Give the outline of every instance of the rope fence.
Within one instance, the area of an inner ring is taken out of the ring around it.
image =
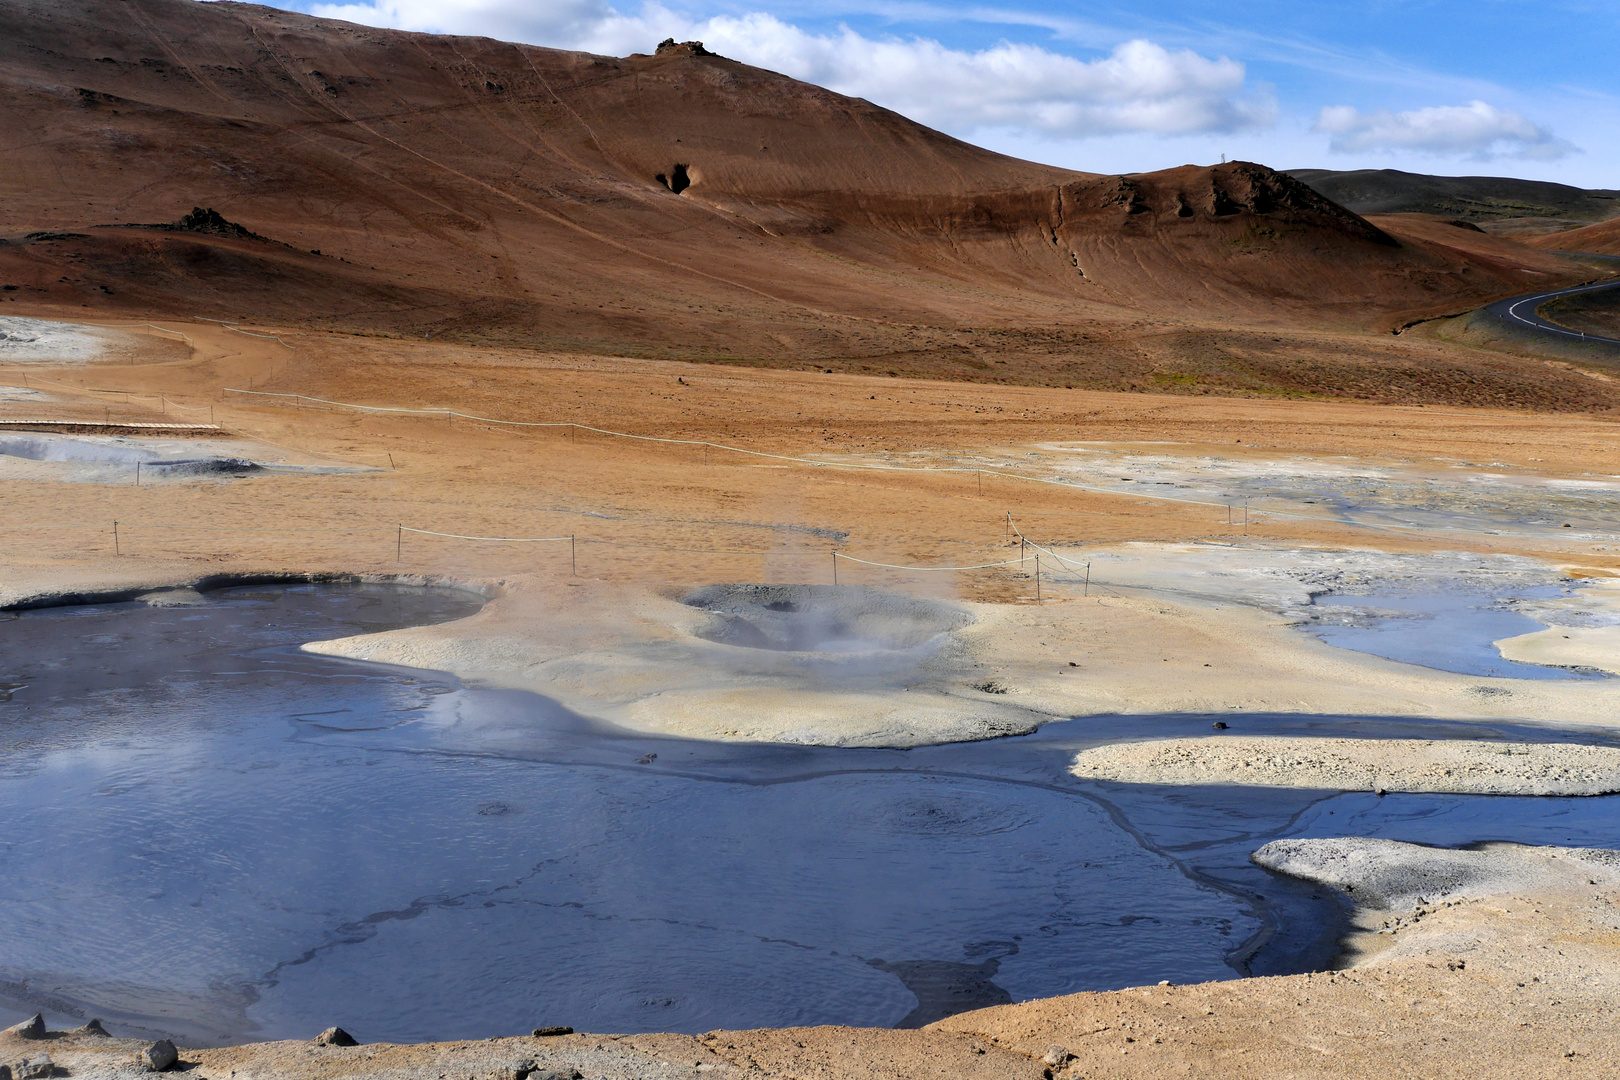
[[[274,340],[290,350],[297,351],[297,347],[290,344],[274,334],[257,333],[243,330],[238,326],[225,320],[221,320],[198,316],[191,316],[194,320],[214,323],[234,332],[256,338]]]
[[[1369,522],[1273,508],[1252,509],[1248,500],[1198,498],[1089,484],[1064,476],[1036,476],[986,465],[952,466],[910,465],[823,459],[759,451],[711,441],[634,434],[572,421],[522,421],[484,416],[447,407],[418,407],[365,405],[297,393],[223,387],[221,393],[303,402],[372,414],[453,418],[503,427],[562,429],[639,442],[698,448],[799,465],[855,471],[953,475],[977,474],[981,493],[984,476],[1019,482],[1043,485],[1113,497],[1225,510],[1228,525],[1241,525],[1247,535],[1253,518],[1264,517],[1334,524],[1357,529],[1438,533],[1473,531],[1455,526],[1393,522]],[[35,377],[35,381],[79,393],[118,393],[160,401],[187,411],[209,411],[212,423],[214,406],[185,406],[161,396],[136,395],[114,390],[89,390]],[[1234,515],[1242,510],[1241,523]]]
[[[1330,521],[1347,527],[1380,531],[1468,532],[1457,527],[1391,522],[1364,522],[1341,517],[1323,519],[1322,515],[1271,508],[1251,511],[1248,498],[1240,500],[1200,498],[1102,486],[1062,476],[1033,476],[1007,469],[981,465],[959,466],[903,465],[823,459],[765,452],[711,441],[633,434],[571,421],[519,421],[484,416],[446,407],[370,406],[288,392],[273,392],[226,387],[224,393],[293,400],[370,413],[459,418],[474,422],[514,428],[566,428],[624,440],[698,448],[813,467],[863,471],[938,474],[977,474],[981,483],[986,476],[1017,482],[1045,485],[1113,497],[1203,507],[1226,511],[1228,524],[1250,527],[1251,515],[1314,522]],[[1234,511],[1242,510],[1242,522],[1235,521]]]
[[[370,414],[454,418],[502,427],[566,429],[637,442],[697,448],[804,466],[870,472],[955,475],[976,474],[982,494],[984,477],[1055,487],[1112,497],[1226,510],[1227,525],[1241,525],[1247,535],[1253,519],[1263,516],[1385,532],[1472,533],[1464,527],[1410,522],[1374,522],[1273,508],[1252,509],[1248,497],[1239,502],[1230,498],[1215,499],[1132,490],[1087,483],[1065,476],[1036,476],[986,465],[934,466],[824,459],[754,450],[708,440],[667,437],[629,433],[572,421],[525,421],[491,417],[447,407],[417,407],[365,405],[297,393],[223,387],[221,393],[320,405]],[[102,389],[90,390],[36,377],[35,382],[81,394],[121,393],[127,398],[154,396]],[[155,400],[185,411],[208,411],[213,422],[214,406],[186,406],[158,394]],[[1050,549],[1033,545],[1065,568],[1075,569]],[[148,323],[138,324],[185,338],[184,334]],[[194,317],[235,329],[225,321]],[[528,542],[524,538],[490,538]],[[909,567],[914,570],[927,571],[934,568]],[[1241,523],[1234,515],[1241,509]]]
[[[124,321],[122,322],[90,322],[86,324],[108,328],[117,328],[121,329],[138,328],[155,330],[161,333],[173,335],[184,341],[190,346],[195,347],[194,339],[182,332],[147,322],[135,321]]]
[[[464,534],[397,524],[330,527],[259,528],[186,523],[115,520],[102,522],[0,526],[0,532],[67,530],[100,530],[110,533],[115,556],[123,557],[122,549],[137,529],[255,536],[395,534],[397,563],[403,561],[406,534],[477,543],[523,544],[569,543],[571,572],[578,576],[578,547],[589,546],[682,554],[720,555],[775,559],[780,558],[827,559],[829,552],[770,549],[706,549],[627,542],[601,537],[557,536],[519,536]],[[839,584],[838,567],[839,560],[870,567],[913,573],[959,572],[996,569],[1021,565],[1028,559],[1022,558],[963,565],[934,565],[904,564],[866,559],[835,550],[830,552],[833,584]],[[1039,567],[1035,576],[1039,590]]]

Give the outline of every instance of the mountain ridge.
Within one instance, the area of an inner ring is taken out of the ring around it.
[[[226,0],[0,0],[0,134],[14,150],[0,184],[0,274],[13,301],[100,310],[265,319],[290,325],[725,362],[846,365],[861,370],[1131,387],[1160,379],[1162,341],[1215,333],[1374,333],[1590,273],[1548,253],[1521,247],[1482,252],[1444,235],[1377,226],[1266,166],[1239,162],[1114,177],[1010,159],[924,127],[875,105],[691,48],[612,58],[495,41],[375,29]],[[223,236],[137,233],[131,225],[174,219],[191,206],[208,207],[287,248],[271,250]],[[1177,357],[1169,386],[1208,382]],[[1270,386],[1276,377],[1228,373],[1216,383]],[[85,232],[86,239],[31,242],[32,232]]]

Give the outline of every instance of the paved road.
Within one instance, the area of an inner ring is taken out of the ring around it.
[[[1540,316],[1537,310],[1544,304],[1563,297],[1608,290],[1620,290],[1620,280],[1538,293],[1499,301],[1486,307],[1486,313],[1514,329],[1538,331],[1581,342],[1620,346],[1620,339],[1585,333],[1567,328]],[[1570,252],[1556,253],[1595,259],[1620,264],[1620,257]]]

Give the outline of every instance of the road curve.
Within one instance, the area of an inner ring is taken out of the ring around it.
[[[1586,293],[1620,289],[1620,281],[1611,281],[1508,298],[1489,305],[1483,311],[1512,329],[1537,331],[1580,342],[1620,346],[1620,339],[1584,333],[1558,324],[1539,315],[1540,307],[1553,300]],[[1620,263],[1620,257],[1573,252],[1554,252],[1560,254]]]

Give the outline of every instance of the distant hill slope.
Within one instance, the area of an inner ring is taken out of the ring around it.
[[[1588,252],[1607,255],[1620,256],[1620,218],[1533,239],[1527,242],[1543,250],[1581,252]]]
[[[1498,177],[1451,177],[1408,173],[1395,170],[1334,171],[1317,169],[1295,169],[1287,172],[1318,192],[1358,214],[1422,213],[1483,223],[1536,221],[1545,230],[1570,227],[1575,224],[1600,221],[1620,215],[1620,191],[1583,189],[1555,183]]]
[[[1351,356],[1343,345],[1312,337],[1312,375],[1292,376],[1282,332],[1385,330],[1585,274],[1558,257],[1520,246],[1486,250],[1450,232],[1383,230],[1289,177],[1246,162],[1119,177],[1061,170],[993,154],[868,103],[681,45],[620,59],[470,38],[379,30],[246,4],[161,0],[0,0],[0,237],[0,278],[10,302],[275,320],[294,324],[641,355],[1085,385],[1251,388],[1258,392],[1332,392]],[[195,207],[220,214],[242,234],[132,228],[176,219]]]

